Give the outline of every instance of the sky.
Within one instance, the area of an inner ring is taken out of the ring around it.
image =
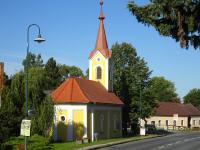
[[[30,49],[32,53],[41,54],[45,63],[50,57],[54,57],[58,63],[63,64],[80,66],[85,72],[88,67],[88,56],[95,46],[95,43],[99,26],[99,22],[98,18],[100,10],[99,0],[17,0],[0,0],[0,61],[5,63],[5,73],[11,76],[22,69],[22,61],[26,55],[26,37],[28,25],[35,23],[40,26],[42,34],[47,42],[40,44],[32,42],[37,35],[37,28],[31,28],[30,33]],[[127,8],[128,0],[104,0],[104,13],[106,17],[105,24],[106,31],[109,48],[116,42],[120,43],[123,42],[131,43],[137,50],[138,55],[144,58],[148,64],[149,68],[153,71],[152,76],[163,76],[168,80],[172,81],[175,85],[180,98],[182,98],[193,88],[200,88],[200,50],[196,50],[191,47],[188,50],[180,48],[180,45],[170,38],[161,36],[159,34],[154,28],[145,26],[137,21],[135,17],[131,15]],[[146,0],[136,0],[137,4],[142,5],[149,2]]]

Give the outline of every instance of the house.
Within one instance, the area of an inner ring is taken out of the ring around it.
[[[69,78],[65,81],[56,89],[52,92],[52,96],[54,103],[55,112],[54,121],[55,125],[54,130],[54,140],[65,141],[70,141],[85,138],[89,138],[92,142],[96,138],[101,139],[114,138],[122,136],[122,109],[123,103],[112,91],[112,51],[108,47],[104,25],[104,21],[105,17],[103,13],[103,3],[101,0],[101,12],[99,17],[100,25],[96,42],[96,46],[91,52],[89,56],[89,79],[77,78],[73,77]]]
[[[195,128],[200,128],[200,111],[195,107],[191,104],[186,104],[170,102],[160,102],[158,107],[156,108],[155,115],[151,116],[151,117],[146,119],[146,125],[147,124],[151,124],[156,126],[157,128],[170,129],[176,129]],[[142,125],[144,125],[145,123],[145,121],[142,121]]]

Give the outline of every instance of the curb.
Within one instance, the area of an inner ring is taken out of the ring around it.
[[[100,144],[86,147],[77,149],[78,150],[93,150],[103,148],[112,146],[126,143],[131,142],[143,140],[148,139],[162,137],[167,135],[158,135],[158,136],[143,138],[144,139],[139,139],[139,138],[134,140],[132,139],[128,139],[114,142],[110,142],[105,144]]]

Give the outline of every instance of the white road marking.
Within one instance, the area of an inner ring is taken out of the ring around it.
[[[173,146],[173,145],[182,143],[183,142],[188,142],[194,140],[199,139],[200,137],[195,137],[193,138],[185,139],[181,141],[182,140],[177,141],[173,143],[171,143],[161,146],[158,147],[158,149],[163,149],[167,147]]]
[[[162,149],[166,147],[165,146],[162,146],[158,147],[158,149]]]
[[[173,143],[170,143],[166,145],[171,146],[175,144]]]

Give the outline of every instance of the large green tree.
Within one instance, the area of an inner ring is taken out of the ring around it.
[[[184,103],[190,103],[199,108],[200,110],[200,89],[195,88],[191,90],[190,90],[186,96],[184,96]]]
[[[59,68],[58,64],[57,64],[55,59],[53,57],[49,59],[45,65],[44,71],[45,71],[44,75],[45,73],[46,82],[45,84],[46,90],[52,90],[56,88],[60,83],[61,79],[61,74],[60,76]]]
[[[12,77],[11,86],[9,90],[9,95],[10,93],[12,102],[14,105],[19,111],[19,112],[23,112],[24,110],[25,94],[25,75],[23,71],[19,71],[21,72],[17,73]]]
[[[28,56],[29,62],[29,67],[33,67],[38,66],[43,67],[44,66],[42,56],[41,58],[41,54],[36,55],[36,54],[29,52]],[[27,64],[27,60],[25,58],[22,63],[24,67],[25,68]]]
[[[128,7],[132,14],[137,18],[138,22],[140,22],[146,25],[150,26],[150,25],[154,27],[161,35],[171,37],[180,43],[182,47],[187,48],[191,45],[195,48],[200,48],[200,1],[198,0],[151,0],[149,4],[143,6],[139,6],[132,1],[128,2]]]
[[[44,86],[47,81],[46,81],[44,69],[43,67],[32,67],[31,69],[30,67],[29,74],[29,107],[36,110],[42,102],[46,95],[45,96],[44,92],[46,89],[46,87]]]
[[[59,72],[62,78],[65,78],[63,79],[70,77],[84,77],[83,71],[81,70],[82,69],[76,66],[61,65],[59,65]]]
[[[176,90],[174,83],[168,80],[167,80],[163,77],[153,77],[150,82],[149,92],[150,92],[153,97],[155,97],[156,100],[160,102],[164,101],[165,103],[166,101],[175,102],[173,101],[179,102],[177,95]]]
[[[153,111],[156,104],[153,97],[149,94],[148,89],[150,78],[151,71],[149,69],[146,62],[145,62],[143,58],[141,58],[137,55],[136,50],[131,44],[125,43],[119,44],[117,43],[112,46],[112,50],[113,54],[112,57],[114,72],[114,78],[113,82],[114,86],[114,91],[123,101],[125,105],[123,108],[123,125],[125,129],[128,122],[137,123],[139,117],[144,118],[145,118],[152,114]]]

